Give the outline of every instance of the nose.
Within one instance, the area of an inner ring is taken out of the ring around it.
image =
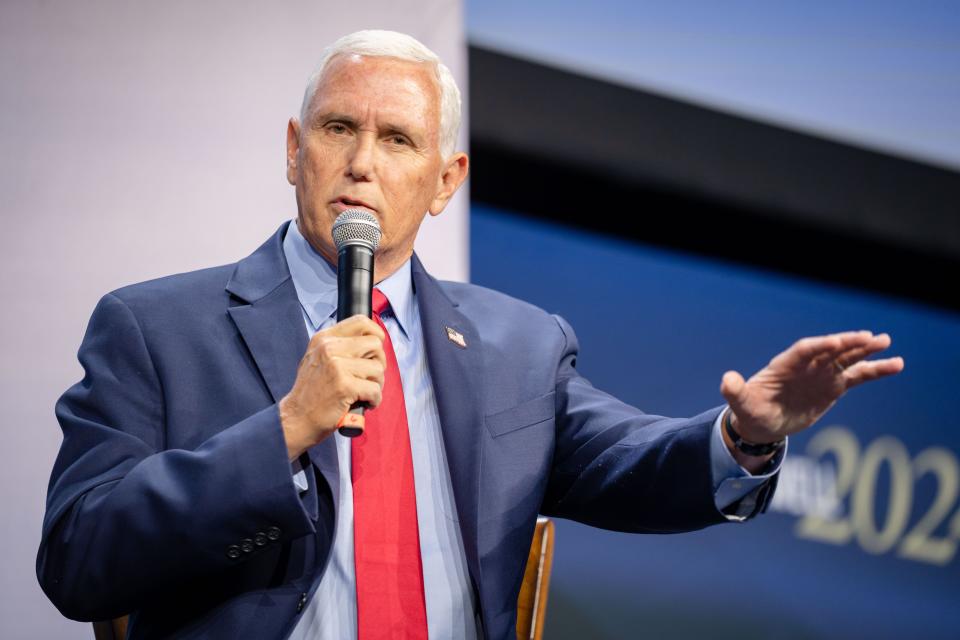
[[[372,176],[374,168],[375,141],[371,135],[366,135],[362,134],[357,136],[347,167],[347,172],[349,176],[358,181],[369,181]]]

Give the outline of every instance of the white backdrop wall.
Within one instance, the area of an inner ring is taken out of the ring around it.
[[[134,2],[111,0],[81,3],[64,1],[0,3],[0,251],[0,348],[2,352],[0,494],[5,517],[0,522],[0,638],[91,638],[90,626],[63,619],[41,592],[33,572],[48,477],[61,437],[52,409],[57,396],[82,376],[75,355],[90,313],[101,294],[120,286],[154,277],[237,260],[253,251],[282,221],[295,215],[295,197],[283,174],[286,120],[297,113],[304,85],[322,47],[344,33],[363,28],[392,28],[417,36],[444,59],[466,92],[466,57],[460,0],[367,0],[344,5],[303,0],[280,2]],[[428,267],[441,278],[467,279],[467,192],[464,188],[444,214],[426,222],[417,247]]]

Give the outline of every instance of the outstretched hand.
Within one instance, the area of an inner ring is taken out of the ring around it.
[[[729,371],[722,377],[721,390],[732,411],[732,424],[743,439],[756,443],[773,442],[811,426],[848,390],[864,382],[899,373],[904,367],[903,358],[897,357],[868,361],[864,359],[889,347],[892,339],[886,334],[873,335],[870,331],[857,331],[801,339],[771,360],[768,365],[746,380],[737,371]]]

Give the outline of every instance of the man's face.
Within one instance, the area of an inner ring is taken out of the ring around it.
[[[462,153],[444,161],[439,150],[440,91],[433,66],[390,58],[353,56],[333,57],[323,75],[303,123],[289,122],[287,141],[287,178],[296,188],[299,228],[311,244],[335,265],[337,253],[330,234],[334,219],[345,209],[365,209],[375,215],[381,225],[382,235],[376,266],[378,280],[389,275],[410,256],[419,226],[427,212],[438,215],[466,175],[467,159]]]

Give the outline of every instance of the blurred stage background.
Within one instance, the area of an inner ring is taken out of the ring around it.
[[[1,400],[4,449],[0,488],[6,515],[1,526],[0,638],[88,638],[91,627],[62,619],[39,591],[33,572],[46,480],[61,436],[51,410],[56,397],[81,375],[74,356],[92,307],[102,293],[136,280],[239,259],[294,212],[293,193],[283,179],[283,134],[320,47],[345,32],[372,27],[409,31],[439,52],[461,82],[468,108],[461,139],[472,151],[472,181],[452,210],[430,223],[418,251],[435,274],[495,287],[570,319],[581,341],[580,370],[596,384],[652,413],[690,415],[720,403],[719,378],[730,367],[748,374],[800,335],[854,328],[889,331],[908,368],[897,378],[854,391],[811,432],[794,439],[771,512],[754,522],[677,536],[626,536],[560,521],[547,629],[548,638],[743,638],[960,637],[960,434],[960,290],[960,14],[950,2],[878,3],[816,2],[788,7],[759,2],[707,3],[432,1],[356,2],[347,13],[328,3],[130,3],[97,1],[0,4],[0,209],[4,219]]]
[[[555,571],[546,630],[549,638],[960,638],[960,464],[960,393],[960,14],[951,3],[658,3],[599,2],[467,2],[471,98],[471,281],[502,290],[565,316],[578,332],[582,349],[577,368],[595,383],[651,413],[688,416],[719,403],[718,381],[729,367],[750,374],[799,336],[859,328],[890,332],[907,365],[902,376],[852,391],[815,429],[793,439],[777,494],[769,513],[753,522],[675,536],[628,536],[559,521]]]

